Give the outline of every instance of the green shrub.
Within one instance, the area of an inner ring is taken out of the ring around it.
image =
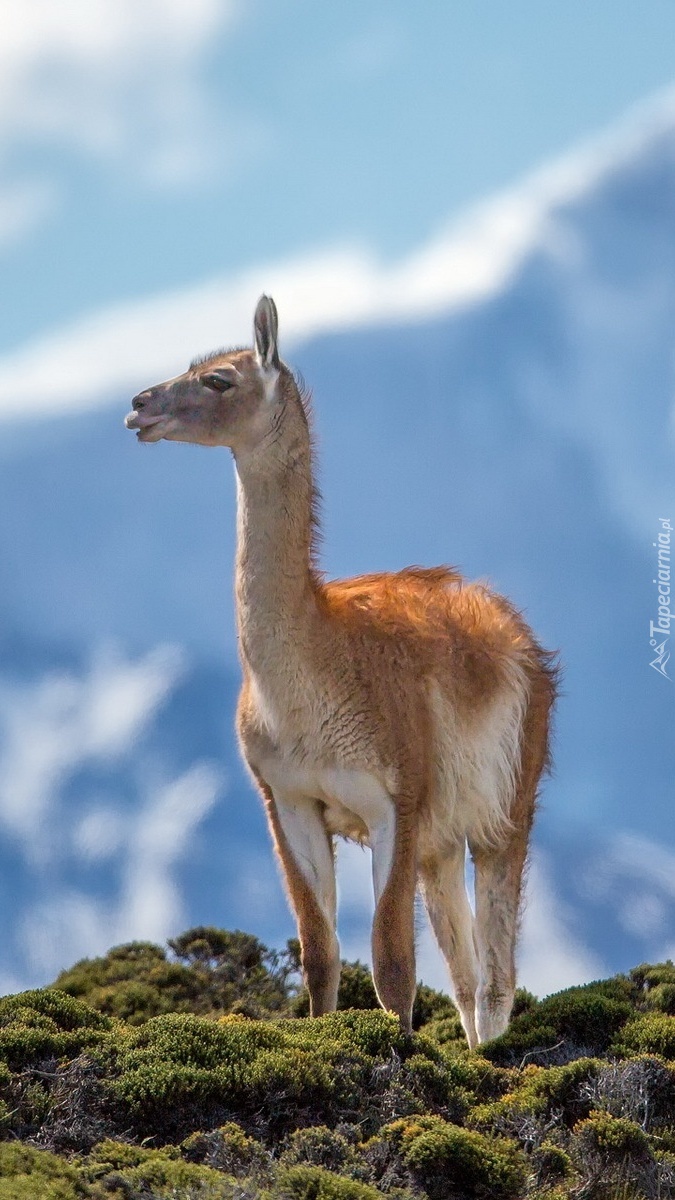
[[[454,1018],[459,1019],[459,1015],[455,1006],[451,999],[443,993],[423,984],[418,984],[413,1007],[412,1022],[414,1030],[419,1030],[425,1027],[429,1022],[434,1021]]]
[[[549,997],[538,1005],[537,1015],[554,1028],[557,1038],[566,1040],[574,1047],[583,1047],[598,1053],[606,1049],[615,1033],[633,1014],[633,1008],[627,1000],[605,995],[597,984],[581,988],[573,988]],[[529,1014],[520,1019],[526,1020]]]
[[[289,1012],[291,1002],[296,994],[300,979],[299,944],[295,939],[289,940],[284,951],[269,950],[256,936],[238,930],[229,931],[212,927],[200,926],[189,930],[168,942],[171,951],[190,971],[198,988],[199,1004],[197,1011],[229,1012],[237,1006],[253,1017]]]
[[[81,1168],[81,1174],[93,1186],[96,1197],[111,1194],[132,1197],[149,1195],[155,1198],[198,1197],[202,1200],[225,1200],[232,1194],[221,1173],[209,1167],[184,1161],[176,1147],[153,1149],[107,1140],[94,1147],[87,1161]]]
[[[423,1035],[439,1045],[444,1046],[450,1043],[464,1042],[465,1036],[459,1015],[454,1015],[431,1020],[422,1027]]]
[[[515,1018],[504,1035],[481,1047],[481,1053],[492,1061],[504,1065],[515,1065],[522,1059],[527,1059],[536,1050],[546,1051],[555,1048],[562,1050],[561,1059],[576,1057],[582,1051],[600,1054],[606,1050],[618,1032],[635,1013],[628,999],[605,994],[601,984],[593,984],[560,992],[535,1005]],[[615,981],[608,981],[612,986],[609,991],[623,990]]]
[[[61,1159],[49,1152],[35,1149],[17,1142],[0,1144],[0,1200],[77,1200],[87,1194],[76,1170]]]
[[[281,1156],[280,1161],[283,1166],[302,1164],[317,1166],[359,1179],[364,1176],[364,1165],[353,1144],[341,1133],[326,1126],[316,1126],[294,1131],[287,1140],[286,1147]]]
[[[440,1110],[445,1117],[457,1121],[462,1121],[470,1107],[472,1096],[465,1083],[465,1073],[442,1061],[436,1062],[422,1054],[415,1054],[405,1061],[402,1071],[403,1084],[424,1106],[436,1112]]]
[[[56,1028],[62,1031],[74,1031],[88,1028],[97,1029],[111,1029],[111,1022],[104,1016],[84,1003],[63,992],[48,988],[32,990],[0,998],[0,1028],[11,1022],[19,1021],[31,1023],[35,1027]]]
[[[110,1185],[119,1186],[123,1183],[127,1194],[149,1195],[168,1200],[178,1197],[198,1197],[202,1200],[219,1200],[226,1195],[222,1173],[205,1166],[200,1166],[172,1158],[157,1150],[136,1166],[112,1172],[99,1177],[99,1181],[107,1191]]]
[[[638,995],[637,1006],[642,1009],[661,1011],[672,1016],[675,1015],[675,966],[671,960],[658,964],[643,964],[629,972],[634,987]]]
[[[277,1200],[383,1200],[383,1193],[374,1187],[360,1182],[342,1177],[317,1166],[300,1165],[279,1170],[277,1181],[269,1196]]]
[[[514,1075],[512,1070],[496,1066],[479,1052],[454,1054],[446,1048],[441,1056],[455,1084],[472,1094],[472,1104],[500,1097],[511,1088]]]
[[[229,1122],[219,1128],[206,1133],[198,1132],[191,1135],[181,1143],[180,1152],[186,1160],[210,1166],[235,1177],[243,1177],[252,1175],[259,1179],[268,1175],[271,1161],[271,1155],[258,1140],[247,1135],[240,1125],[235,1122]]]
[[[197,1006],[199,998],[199,985],[192,972],[182,964],[169,962],[162,947],[146,942],[133,942],[112,949],[104,957],[81,960],[72,967],[59,975],[53,986],[75,997],[85,1000],[88,1004],[106,1014],[117,1017],[132,1024],[138,1024],[161,1013],[186,1011]]]
[[[614,1200],[616,1195],[649,1196],[661,1194],[657,1187],[659,1168],[644,1130],[625,1117],[613,1117],[607,1112],[592,1111],[590,1116],[575,1126],[571,1147],[572,1157],[582,1175],[590,1181],[585,1193],[599,1200]]]
[[[606,1110],[614,1116],[629,1118],[646,1130],[657,1131],[661,1135],[675,1125],[675,1064],[671,1065],[659,1058],[647,1055],[640,1055],[634,1058],[604,1063],[588,1090],[592,1108]]]
[[[574,1130],[575,1139],[589,1148],[610,1158],[623,1158],[629,1155],[650,1153],[650,1145],[646,1134],[633,1122],[625,1118],[615,1117],[608,1113],[594,1110],[588,1118],[578,1123]]]
[[[675,982],[669,982],[657,985],[649,994],[649,1003],[652,1008],[675,1017]]]
[[[107,1170],[124,1168],[137,1166],[147,1160],[153,1153],[153,1149],[126,1142],[121,1142],[114,1139],[105,1139],[93,1147],[89,1155],[89,1163],[94,1169],[100,1166]],[[169,1152],[167,1147],[164,1152]]]
[[[531,1158],[531,1167],[538,1187],[544,1185],[548,1187],[571,1178],[574,1172],[572,1162],[568,1154],[559,1146],[550,1141],[544,1140],[533,1152]]]
[[[230,1016],[215,1022],[185,1014],[158,1017],[129,1032],[117,1055],[117,1075],[110,1080],[110,1089],[124,1105],[132,1131],[139,1137],[152,1136],[164,1141],[180,1140],[197,1128],[207,1130],[234,1118],[249,1131],[277,1140],[298,1126],[360,1121],[366,1135],[394,1116],[428,1107],[461,1120],[471,1102],[471,1084],[478,1068],[450,1062],[429,1040],[405,1038],[396,1019],[379,1010],[338,1012],[312,1021],[259,1022]],[[496,1069],[485,1063],[482,1069],[492,1072]]]
[[[376,1010],[335,1012],[313,1020],[303,1021],[281,1021],[277,1026],[294,1045],[316,1051],[323,1047],[327,1053],[338,1052],[363,1054],[372,1057],[389,1057],[393,1052],[403,1057],[409,1052],[410,1042],[402,1032],[397,1019],[380,1008]]]
[[[597,1076],[602,1063],[595,1059],[579,1059],[562,1067],[544,1068],[529,1065],[514,1076],[514,1087],[494,1102],[473,1107],[467,1122],[473,1127],[507,1136],[514,1136],[536,1143],[546,1132],[553,1119],[571,1127],[590,1111],[589,1085]],[[529,1121],[528,1139],[523,1135]]]
[[[523,988],[517,988],[515,992],[510,1018],[512,1020],[523,1014],[534,1010],[538,1003],[537,997]]]
[[[644,963],[632,969],[629,974],[630,979],[639,997],[648,999],[653,990],[660,985],[675,983],[675,965],[670,959],[662,963],[652,964]]]
[[[668,962],[538,1000],[519,992],[509,1031],[478,1054],[469,1052],[452,1001],[428,988],[418,988],[414,1021],[423,1027],[409,1038],[381,1007],[350,1008],[312,1021],[218,1015],[217,987],[246,1012],[273,1012],[273,995],[285,997],[282,1014],[292,1009],[298,947],[276,956],[250,935],[200,928],[171,943],[173,957],[145,942],[121,948],[71,971],[69,987],[91,999],[98,987],[96,1010],[72,993],[47,988],[0,1000],[0,1135],[35,1139],[43,1146],[81,1155],[70,1163],[34,1150],[0,1169],[0,1200],[169,1200],[307,1200],[369,1200],[384,1195],[399,1200],[507,1200],[523,1194],[562,1200],[572,1189],[586,1200],[675,1195],[675,1018],[671,1014],[675,968]],[[369,1005],[373,998],[371,974],[359,964],[347,964],[343,980],[351,1001]],[[573,1057],[589,1045],[599,1057],[610,1047],[619,1060]],[[170,1002],[186,1011],[161,1012]]]
[[[54,986],[86,1001],[95,1008],[136,1025],[166,1012],[221,1013],[243,1006],[254,1016],[288,1012],[297,988],[298,964],[293,942],[284,952],[270,951],[252,934],[197,926],[169,942],[171,959],[162,947],[146,942],[134,942],[115,947],[102,957],[82,960],[59,975]]]
[[[572,1158],[583,1174],[592,1181],[588,1194],[610,1200],[624,1189],[623,1194],[654,1195],[659,1170],[647,1136],[635,1123],[625,1118],[615,1117],[606,1112],[592,1111],[589,1117],[575,1127],[571,1147]]]
[[[360,961],[348,962],[342,960],[337,1002],[337,1011],[345,1011],[350,1009],[367,1010],[380,1008],[370,969]],[[454,1004],[447,995],[421,983],[417,985],[413,1007],[412,1024],[414,1030],[419,1030],[433,1020],[453,1017],[460,1021]],[[309,996],[304,989],[293,1004],[293,1015],[300,1017],[309,1016]]]
[[[67,994],[47,989],[26,992],[0,999],[0,1059],[11,1069],[15,1071],[50,1058],[73,1057],[86,1048],[104,1042],[106,1033],[112,1028],[110,1020]]]
[[[598,994],[613,1000],[627,1003],[633,1007],[637,1006],[640,1002],[641,997],[640,990],[635,981],[629,975],[619,974],[604,980],[596,980],[569,990],[580,992]]]
[[[639,1053],[656,1054],[671,1060],[675,1060],[675,1017],[659,1012],[653,1012],[639,1017],[627,1024],[621,1031],[613,1048],[620,1053]]]
[[[368,1010],[380,1008],[370,969],[359,961],[349,962],[342,962],[337,1003],[339,1012],[350,1009]]]
[[[522,1192],[527,1177],[526,1160],[515,1144],[504,1139],[489,1138],[475,1132],[455,1126],[440,1119],[428,1117],[395,1123],[381,1133],[390,1135],[399,1145],[399,1152],[417,1185],[423,1187],[431,1200],[447,1200],[448,1194],[456,1192],[463,1196],[499,1200],[516,1197]]]
[[[153,1136],[165,1140],[180,1140],[196,1128],[209,1129],[235,1117],[252,1131],[259,1130],[276,1139],[299,1125],[350,1120],[350,1112],[360,1119],[370,1104],[370,1085],[378,1059],[401,1056],[410,1045],[395,1019],[378,1011],[337,1013],[312,1021],[259,1022],[231,1016],[215,1022],[189,1015],[154,1017],[129,1036],[117,1059],[119,1074],[109,1085],[126,1108],[133,1129],[139,1137]]]

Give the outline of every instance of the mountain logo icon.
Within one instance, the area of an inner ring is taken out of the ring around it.
[[[670,657],[670,652],[666,648],[666,644],[669,640],[668,636],[658,645],[655,639],[651,639],[650,644],[656,651],[656,657],[650,662],[650,666],[666,678],[672,678],[667,674],[666,667]]]

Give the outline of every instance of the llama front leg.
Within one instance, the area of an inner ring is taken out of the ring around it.
[[[321,807],[317,801],[300,795],[271,789],[261,781],[260,785],[265,799],[268,818],[291,904],[295,913],[301,946],[303,971],[310,999],[310,1016],[317,1016],[336,1010],[340,970],[339,946],[336,934],[336,889],[333,845],[322,817]]]
[[[513,1003],[516,979],[515,966],[515,953],[523,873],[527,852],[527,837],[515,835],[506,847],[494,850],[474,849],[476,910],[476,939],[481,975],[476,1008],[476,1019],[479,1041],[483,1042],[501,1035],[507,1028]]]
[[[399,1016],[404,1032],[412,1032],[412,1010],[416,987],[414,934],[414,906],[416,882],[416,832],[414,822],[395,815],[392,805],[391,813],[370,832],[373,861],[373,878],[376,906],[372,936],[373,974],[378,999],[385,1009],[395,1012]]]

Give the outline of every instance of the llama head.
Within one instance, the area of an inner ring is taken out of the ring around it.
[[[133,411],[124,419],[128,429],[136,430],[139,441],[154,442],[162,439],[230,447],[236,454],[253,451],[273,439],[279,423],[279,415],[284,403],[284,382],[293,378],[280,361],[277,342],[278,321],[276,307],[272,298],[261,296],[254,317],[254,348],[218,352],[193,362],[184,374],[149,388],[138,394],[132,402]]]

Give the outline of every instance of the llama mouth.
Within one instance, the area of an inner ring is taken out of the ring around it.
[[[161,440],[165,435],[165,425],[154,425],[156,426],[145,427],[138,430],[136,435],[138,441],[147,442],[155,442]]]
[[[125,425],[128,429],[137,431],[137,440],[147,442],[160,440],[163,436],[168,418],[164,414],[153,416],[134,411],[125,416]]]

